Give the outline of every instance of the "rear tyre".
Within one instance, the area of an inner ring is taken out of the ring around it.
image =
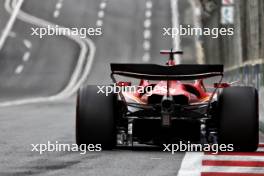
[[[219,142],[221,144],[234,144],[234,151],[256,151],[258,147],[259,139],[259,126],[258,103],[258,93],[256,89],[252,87],[231,87],[223,89],[223,91],[219,97]]]
[[[116,139],[115,120],[114,115],[115,117],[115,110],[116,98],[115,94],[110,94],[107,96],[102,93],[98,93],[98,87],[94,85],[87,85],[79,90],[77,97],[76,116],[76,141],[78,145],[85,144],[101,144],[103,149],[112,149],[116,144]]]

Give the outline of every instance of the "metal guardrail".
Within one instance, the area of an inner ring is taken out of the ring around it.
[[[229,69],[225,72],[225,78],[224,76],[225,81],[231,82],[235,81],[239,81],[238,84],[241,85],[252,86],[258,89],[259,93],[259,101],[260,129],[263,133],[264,131],[264,63],[262,62],[254,64],[245,64],[238,67],[237,68]]]

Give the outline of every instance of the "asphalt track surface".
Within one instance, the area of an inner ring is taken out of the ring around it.
[[[53,102],[26,104],[28,105],[1,107],[0,112],[0,176],[16,176],[39,175],[49,176],[62,175],[121,176],[126,175],[130,176],[161,175],[168,176],[177,175],[185,153],[178,153],[174,155],[150,148],[122,149],[116,149],[112,151],[92,152],[82,155],[78,152],[48,152],[41,154],[31,151],[31,144],[45,144],[49,141],[70,144],[75,143],[75,96]],[[25,0],[21,10],[31,15],[65,27],[94,27],[99,24],[103,29],[103,36],[90,36],[96,48],[96,52],[91,71],[85,83],[90,84],[106,84],[110,83],[109,74],[109,62],[128,62],[139,63],[143,61],[144,50],[144,26],[146,7],[146,2],[141,0],[112,0],[106,1],[105,8],[101,8],[103,1],[93,0],[78,0],[74,1],[68,0],[61,1],[45,0]],[[4,102],[19,99],[50,96],[60,92],[67,84],[74,70],[81,49],[76,42],[64,36],[46,37],[42,39],[30,35],[30,27],[35,25],[17,19],[0,55],[0,101]],[[152,0],[151,14],[151,24],[149,28],[151,33],[149,53],[151,57],[150,62],[157,63],[163,63],[163,58],[158,54],[159,49],[171,48],[172,42],[170,38],[162,38],[162,27],[171,27],[171,9],[169,0]],[[1,16],[0,27],[1,31],[9,17],[4,6],[4,0],[0,0],[0,10]],[[104,10],[104,16],[97,17],[100,10]],[[23,69],[17,67],[23,64]],[[57,8],[60,2],[61,8]]]
[[[70,144],[75,143],[75,97],[52,103],[33,104],[2,108],[0,112],[1,120],[1,156],[0,175],[6,176],[17,175],[122,175],[176,175],[184,153],[173,155],[149,149],[141,150],[118,149],[113,151],[93,152],[82,155],[77,152],[56,152],[40,154],[31,151],[31,144],[44,143],[50,141]],[[13,29],[17,36],[13,38],[9,37],[0,56],[5,59],[1,65],[1,77],[1,81],[9,84],[1,84],[1,99],[8,100],[39,96],[49,96],[61,90],[67,83],[79,53],[79,46],[74,42],[62,36],[39,39],[30,35],[29,30],[30,24],[17,20]],[[103,24],[103,36],[91,37],[97,49],[92,69],[86,83],[93,84],[105,84],[109,82],[109,62],[141,62],[144,52],[142,47],[144,26],[145,6],[145,1],[116,0],[107,2]],[[66,27],[96,27],[97,20],[101,2],[96,0],[91,1],[81,0],[76,1],[64,0],[59,15],[56,19],[53,15],[57,1],[26,0],[22,7],[23,11],[32,15]],[[151,27],[153,40],[162,41],[154,43],[150,52],[155,62],[161,62],[156,48],[171,48],[171,39],[161,40],[162,28],[163,23],[169,27],[171,22],[170,0],[162,2],[155,0],[153,4],[152,23]],[[16,68],[27,49],[17,41],[25,38],[32,42],[31,57],[20,74],[13,74]]]

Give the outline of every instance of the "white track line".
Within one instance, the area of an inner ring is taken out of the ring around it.
[[[144,62],[148,62],[150,60],[150,56],[149,52],[145,52],[142,58],[142,59]]]
[[[10,5],[11,0],[10,2],[10,0],[5,0],[4,6],[7,12],[11,14],[13,10]]]
[[[102,2],[101,1],[100,6],[101,9],[105,9],[106,7],[106,2]]]
[[[231,166],[233,167],[227,166],[216,166],[218,167],[210,166],[204,166],[203,165],[201,173],[202,172],[213,172],[222,173],[220,172],[229,173],[251,173],[249,174],[258,173],[262,173],[263,175],[264,171],[264,168],[260,167],[237,167]]]
[[[13,0],[11,3],[13,4],[10,6],[15,7],[16,5],[18,0]]]
[[[101,27],[103,25],[103,21],[100,19],[99,18],[96,22],[96,26]]]
[[[23,62],[27,62],[29,59],[31,54],[28,50],[27,52],[25,52],[22,58]]]
[[[72,89],[73,90],[72,94],[78,90],[81,85],[85,82],[90,72],[92,65],[96,49],[94,44],[91,39],[85,39],[86,44],[89,46],[90,50],[90,55],[88,61],[86,63],[84,71],[82,74],[82,76]],[[105,1],[101,2],[100,7],[101,9],[105,9],[107,4],[106,3],[107,0],[103,0]]]
[[[147,10],[145,13],[145,17],[147,18],[151,18],[152,14],[151,10]]]
[[[171,0],[171,4],[172,18],[172,28],[178,28],[179,30],[179,15],[178,4],[178,0]],[[181,50],[181,42],[180,35],[175,35],[175,38],[173,38],[173,49],[179,51]],[[175,60],[177,64],[180,64],[180,57],[182,56],[178,55],[175,55]]]
[[[146,28],[150,28],[151,24],[151,20],[150,19],[146,19],[144,22],[144,27]]]
[[[1,50],[13,26],[17,16],[24,0],[19,0],[14,9],[13,13],[12,13],[10,18],[8,22],[7,23],[7,24],[4,29],[1,37],[0,38],[0,50]]]
[[[263,157],[259,156],[231,156],[231,157],[227,155],[204,155],[203,158],[203,160],[212,160],[216,161],[219,160],[223,160],[227,161],[225,160],[240,161],[264,161],[264,157],[262,156]]]
[[[55,7],[57,8],[55,9],[61,9],[62,7],[62,3],[60,2],[58,2]]]
[[[32,45],[31,41],[30,41],[26,39],[24,39],[23,42],[27,49],[29,49],[33,46]]]
[[[199,2],[198,4],[197,1],[189,0],[188,0],[193,12],[193,19],[194,27],[198,27],[197,28],[201,26],[201,10],[202,8]],[[194,35],[195,43],[196,62],[199,64],[205,64],[204,51],[202,47],[202,43],[197,35]]]
[[[79,57],[78,61],[79,61],[76,67],[75,71],[72,76],[72,78],[70,82],[71,83],[70,86],[69,85],[66,87],[71,87],[73,86],[79,75],[81,69],[83,65],[85,60],[85,56],[88,50],[85,43],[80,37],[76,36],[67,35],[66,37],[68,37],[76,42],[80,45],[81,49],[82,49],[80,54]],[[47,27],[48,25],[52,26],[56,26],[56,25],[44,20],[33,16],[26,13],[22,11],[21,11],[18,16],[19,19],[26,22],[39,26],[43,27]],[[57,25],[59,28],[63,28],[62,27]],[[6,0],[9,1],[11,0]],[[73,81],[74,79],[75,81]]]
[[[143,33],[143,39],[144,37],[143,45],[144,55],[143,53],[142,60],[144,62],[149,62],[150,60],[150,54],[151,42],[150,44],[151,34],[152,36],[150,28],[151,26],[152,7],[153,5],[151,0],[147,0],[145,6],[145,19],[143,23],[144,30]]]
[[[23,71],[24,67],[23,65],[18,65],[15,70],[15,74],[19,74]]]
[[[146,7],[147,9],[151,9],[152,7],[152,1],[148,0],[146,3]]]
[[[144,34],[143,35],[144,39],[150,39],[151,37],[151,31],[149,29],[145,29],[147,30],[144,30]]]
[[[204,152],[186,152],[186,153],[182,161],[180,169],[177,176],[200,176],[201,174],[201,170],[202,164],[201,159],[204,154],[202,153]]]
[[[71,89],[71,88],[75,83],[77,79],[79,76],[80,71],[83,65],[85,60],[85,56],[88,50],[85,43],[80,37],[67,35],[67,37],[68,37],[76,42],[80,45],[81,49],[82,49],[80,54],[79,57],[77,65],[73,74],[70,82],[67,89]],[[56,26],[56,25],[51,23],[28,14],[22,11],[21,11],[17,17],[23,21],[39,26],[43,27],[47,27],[48,25],[52,26]],[[9,1],[11,0],[6,0]],[[57,26],[60,27],[62,26]]]
[[[145,40],[143,43],[143,47],[145,51],[149,51],[151,46],[151,45],[149,40]]]
[[[104,12],[105,11],[101,10],[98,12],[98,18],[103,18],[104,16]]]
[[[80,45],[81,51],[75,68],[68,84],[62,91],[57,94],[47,97],[38,97],[34,98],[17,100],[13,101],[4,102],[0,103],[0,107],[19,105],[33,103],[37,103],[51,101],[56,101],[61,100],[67,98],[75,93],[84,82],[89,74],[90,72],[94,57],[96,49],[94,44],[91,39],[88,38],[84,39],[79,38],[81,37],[73,36],[66,36],[68,37],[76,42]],[[33,16],[21,11],[18,16],[19,19],[28,23],[43,27],[47,27],[47,25],[54,26],[56,25]],[[6,0],[5,6],[7,11],[12,9],[11,8],[7,6],[10,4],[10,0]],[[87,45],[89,48],[89,55],[87,56],[87,60],[85,64],[85,57],[88,50]]]
[[[55,11],[53,12],[53,16],[54,18],[58,18],[60,14],[60,10],[61,10],[63,4],[63,0],[58,0],[58,1],[55,6]]]
[[[49,97],[49,99],[63,99],[68,97],[74,94],[86,79],[90,71],[92,63],[93,63],[94,56],[96,49],[94,44],[91,39],[87,38],[85,39],[81,39],[80,36],[74,36],[68,35],[65,37],[67,37],[73,40],[79,44],[81,49],[80,56],[79,54],[78,62],[73,73],[71,78],[68,84],[64,90],[55,96]],[[56,25],[50,22],[44,20],[33,16],[21,11],[19,14],[18,18],[22,20],[39,26],[46,27],[49,25],[55,27]],[[85,57],[88,50],[87,45],[89,48],[89,54],[87,58],[87,60]],[[84,72],[81,72],[83,67],[84,65]],[[57,25],[60,28],[64,28],[63,26],[59,26]],[[86,60],[86,64],[85,63]]]
[[[60,11],[59,10],[55,10],[53,14],[54,19],[55,18],[58,18],[60,14]]]
[[[104,11],[107,5],[106,1],[102,0],[104,1],[101,1],[100,5],[99,5],[98,18],[96,22],[96,26],[98,27],[102,27],[103,25],[103,19],[105,15],[105,12]]]
[[[164,158],[152,157],[154,158],[149,158],[152,160],[162,160]]]

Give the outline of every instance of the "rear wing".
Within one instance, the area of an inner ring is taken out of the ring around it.
[[[201,65],[197,64],[193,65],[190,64],[186,65],[184,64],[172,66],[165,66],[153,64],[129,64],[115,63],[111,63],[111,67],[112,75],[116,74],[119,75],[135,78],[139,79],[156,80],[188,80],[201,79],[216,76],[223,76],[223,65]]]

